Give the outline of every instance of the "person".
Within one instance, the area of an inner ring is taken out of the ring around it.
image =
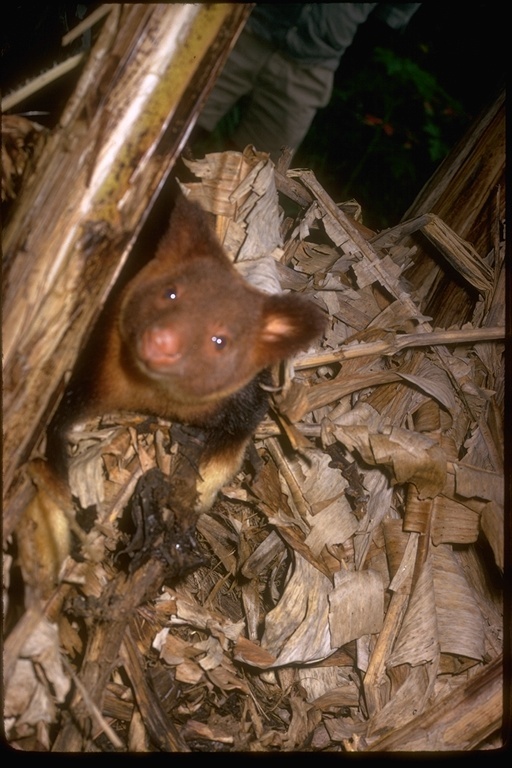
[[[217,126],[221,120],[236,104],[240,105],[240,119],[226,146],[241,151],[249,144],[268,153],[276,163],[284,146],[288,149],[290,158],[302,142],[317,111],[329,103],[333,87],[334,74],[344,53],[351,44],[359,27],[371,16],[378,18],[394,30],[404,30],[421,3],[386,4],[382,3],[264,3],[255,6],[200,115],[190,143],[204,140]]]

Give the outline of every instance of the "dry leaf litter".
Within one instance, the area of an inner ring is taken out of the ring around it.
[[[322,751],[345,752],[485,749],[500,746],[503,619],[498,581],[504,565],[502,437],[489,413],[503,408],[495,393],[503,391],[503,333],[491,310],[504,247],[485,259],[434,216],[424,216],[374,236],[361,225],[357,203],[335,204],[310,171],[276,173],[267,156],[248,148],[243,154],[226,152],[187,162],[197,180],[182,187],[216,217],[217,233],[244,276],[264,291],[295,290],[311,298],[330,318],[327,332],[320,343],[276,372],[271,411],[254,438],[255,450],[240,473],[196,527],[200,565],[167,584],[161,567],[150,561],[131,574],[119,568],[118,551],[130,545],[125,526],[128,507],[139,477],[155,466],[172,473],[175,448],[165,421],[145,428],[144,419],[107,419],[77,433],[70,479],[76,509],[46,491],[44,471],[36,462],[30,469],[40,490],[17,536],[26,603],[5,643],[5,730],[8,742],[17,748],[65,751]],[[401,277],[414,252],[401,241],[420,230],[478,295],[471,324],[442,330],[418,311],[414,293]],[[34,543],[30,527],[50,509],[55,526],[70,523],[78,546],[61,568],[59,587],[41,596],[41,584],[51,568]],[[276,177],[284,208],[298,198],[297,215],[287,215],[278,204]],[[14,560],[4,558],[4,584],[12,584]]]

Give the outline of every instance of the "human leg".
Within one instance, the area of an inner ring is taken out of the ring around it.
[[[260,71],[272,53],[272,48],[267,44],[245,30],[241,34],[237,42],[216,82],[214,87],[199,116],[197,123],[199,127],[209,132],[213,131],[218,123],[237,102],[242,97],[249,93],[253,88]]]
[[[249,103],[235,132],[232,137],[232,142],[241,150],[248,144],[253,144],[257,149],[269,152],[273,160],[277,160],[284,145],[296,150],[304,138],[318,109],[327,105],[331,96],[334,73],[320,66],[304,68],[285,58],[279,52],[274,52],[261,69],[254,85]]]

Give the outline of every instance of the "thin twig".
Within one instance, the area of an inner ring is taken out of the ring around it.
[[[472,344],[476,342],[499,341],[505,339],[505,329],[502,325],[497,327],[489,327],[436,331],[425,333],[407,334],[399,335],[388,333],[384,339],[374,342],[348,344],[333,352],[324,354],[309,355],[295,363],[295,369],[300,370],[366,356],[379,355],[393,355],[405,348],[454,344]]]
[[[88,16],[65,35],[63,37],[61,42],[62,46],[66,46],[90,28],[100,20],[108,13],[112,10],[113,6],[112,4],[103,4]]]
[[[107,722],[90,696],[87,690],[73,670],[67,659],[63,656],[62,658],[63,664],[76,686],[82,698],[90,713],[92,720],[95,721],[111,742],[113,746],[120,749],[125,746]]]
[[[84,53],[82,52],[72,56],[49,70],[43,73],[23,86],[19,89],[11,93],[2,100],[1,105],[2,112],[8,111],[18,104],[46,86],[69,72],[80,64],[84,57]]]

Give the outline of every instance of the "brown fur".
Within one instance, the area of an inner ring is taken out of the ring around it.
[[[200,468],[201,480],[197,488],[202,498],[199,508],[204,509],[211,505],[217,491],[239,468],[246,443],[265,411],[266,397],[255,379],[263,369],[303,349],[323,331],[324,321],[321,311],[298,295],[266,295],[246,283],[232,265],[211,229],[205,211],[181,197],[172,214],[169,230],[160,243],[155,256],[124,289],[102,332],[103,341],[80,415],[94,415],[119,410],[147,413],[202,427],[207,431],[207,442]]]

